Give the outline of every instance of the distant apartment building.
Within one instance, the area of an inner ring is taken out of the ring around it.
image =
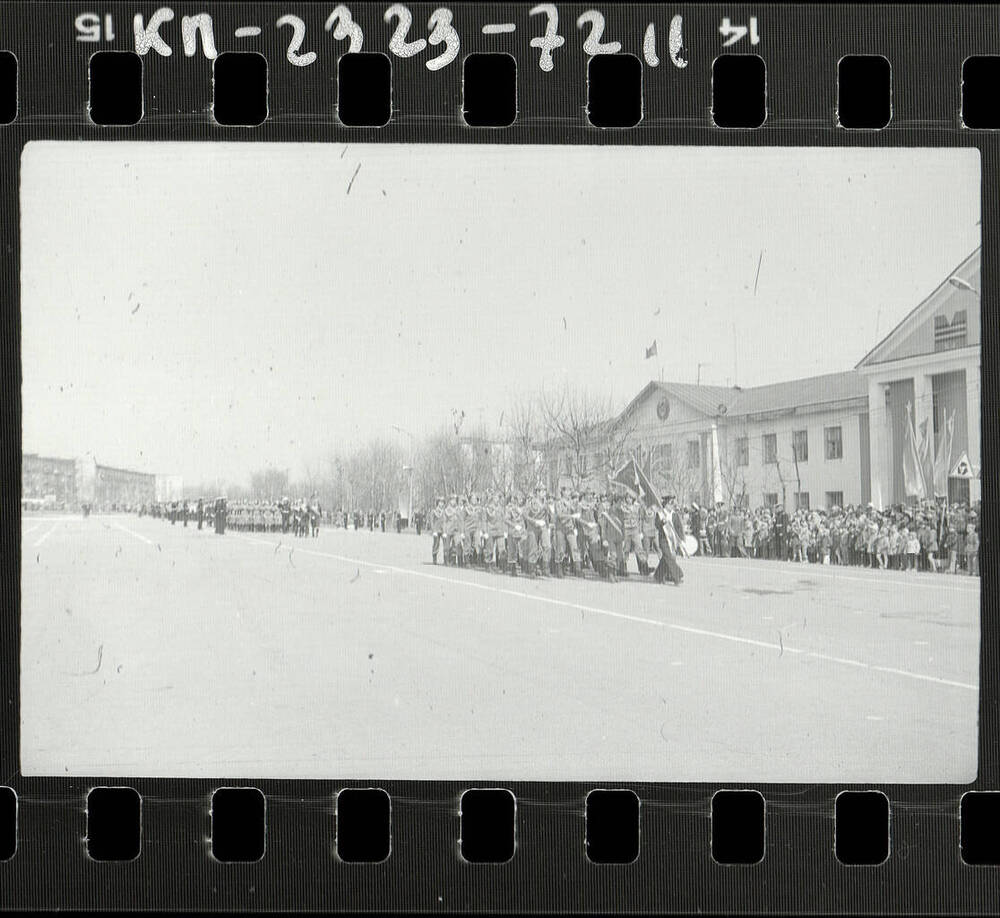
[[[22,457],[22,498],[34,501],[46,501],[66,505],[71,505],[77,502],[76,460],[72,459],[42,456],[36,453],[24,453]]]
[[[163,477],[150,473],[98,464],[91,455],[73,458],[48,457],[33,453],[22,453],[22,501],[70,508],[86,502],[98,506],[120,506],[150,503],[157,499],[157,480]],[[169,476],[171,493],[180,491],[181,480],[175,476]]]

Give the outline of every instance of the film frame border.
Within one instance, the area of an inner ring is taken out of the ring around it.
[[[1000,218],[1000,132],[963,128],[960,113],[962,63],[971,55],[1000,53],[1000,9],[981,6],[747,6],[557,5],[565,44],[554,53],[554,69],[542,73],[527,24],[528,4],[456,4],[454,21],[464,54],[486,50],[508,51],[518,61],[518,118],[503,130],[472,128],[463,123],[460,61],[431,73],[425,55],[392,59],[393,118],[382,128],[345,127],[336,120],[331,82],[341,47],[323,31],[327,4],[204,4],[216,23],[219,51],[230,50],[224,28],[242,19],[272,24],[285,13],[301,16],[317,64],[302,68],[287,64],[288,30],[264,28],[258,49],[268,60],[268,119],[256,128],[221,127],[211,119],[211,62],[200,53],[188,58],[181,49],[180,18],[203,10],[176,4],[176,19],[163,27],[174,54],[144,56],[145,115],[134,127],[97,126],[87,116],[87,61],[94,50],[132,50],[132,15],[157,9],[114,2],[103,5],[119,25],[115,41],[98,45],[75,41],[73,21],[83,8],[62,3],[7,3],[0,19],[0,47],[18,56],[19,95],[16,121],[0,128],[0,205],[7,243],[0,250],[0,323],[3,345],[2,462],[3,610],[0,614],[0,682],[6,702],[0,720],[0,783],[17,792],[18,837],[15,857],[0,864],[0,908],[320,909],[721,911],[990,912],[1000,888],[1000,868],[966,866],[959,850],[959,806],[967,790],[1000,791],[1000,637],[991,590],[982,590],[979,777],[971,786],[747,784],[766,798],[765,860],[749,867],[716,865],[711,858],[711,797],[738,784],[490,782],[515,793],[517,818],[515,857],[503,865],[465,863],[458,851],[460,794],[483,782],[258,780],[27,778],[19,776],[19,477],[20,463],[19,161],[24,144],[34,139],[652,145],[915,147],[975,147],[980,151],[982,174],[984,353],[996,354],[998,327],[992,304],[998,288],[996,232]],[[643,120],[634,128],[602,130],[586,121],[586,63],[576,19],[591,7],[605,13],[606,35],[637,56],[647,22],[656,21],[664,47],[668,14],[683,13],[690,66],[673,68],[661,47],[658,70],[643,69]],[[767,65],[767,119],[759,129],[717,129],[711,120],[711,61],[722,51],[717,22],[759,20],[761,43],[732,50],[762,55]],[[392,855],[382,864],[340,864],[333,856],[335,792],[345,787],[375,787],[391,795]],[[219,864],[209,853],[211,795],[219,786],[256,786],[267,796],[267,853],[257,863]],[[834,804],[840,791],[878,789],[890,798],[892,839],[889,860],[875,869],[844,866],[834,856]],[[847,131],[836,125],[836,62],[846,53],[882,54],[892,63],[893,109],[889,126],[877,131]],[[85,850],[87,791],[105,785],[130,785],[142,795],[142,854],[128,863],[93,861]],[[638,861],[624,865],[591,864],[585,852],[585,800],[591,789],[633,789],[641,799],[641,846]],[[356,3],[349,8],[366,25],[365,50],[389,53],[390,28],[382,24],[386,4]],[[995,542],[995,468],[984,460],[984,546]],[[481,36],[479,22],[517,22],[514,35]],[[437,6],[412,3],[414,38]],[[983,406],[997,405],[995,376],[983,372]],[[996,582],[996,559],[984,553],[983,584]],[[993,459],[994,426],[984,424],[984,456]]]

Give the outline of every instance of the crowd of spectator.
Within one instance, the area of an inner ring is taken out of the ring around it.
[[[880,511],[871,504],[810,510],[800,509],[788,514],[782,507],[759,507],[755,509],[730,509],[721,503],[712,508],[692,504],[685,508],[685,527],[698,541],[698,554],[720,557],[740,557],[899,570],[978,575],[981,540],[981,503],[971,505],[927,500],[911,505],[897,505]]]

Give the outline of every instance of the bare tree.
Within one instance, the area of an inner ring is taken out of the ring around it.
[[[738,447],[739,440],[747,439],[748,435],[745,427],[734,432],[735,436],[730,440],[724,440],[720,438],[721,443],[720,456],[720,474],[730,509],[739,506],[747,506],[749,499],[745,470],[749,455],[742,455]]]
[[[289,475],[287,471],[270,466],[251,474],[250,483],[250,493],[254,499],[262,500],[275,501],[286,495],[289,489]]]
[[[567,459],[567,471],[574,488],[580,488],[593,472],[591,458],[597,448],[601,434],[608,430],[612,414],[611,397],[601,397],[585,390],[571,388],[567,383],[553,392],[542,392],[539,401],[539,405],[546,442],[552,445],[559,455]]]
[[[446,495],[463,491],[467,476],[464,468],[465,460],[461,441],[451,428],[447,427],[424,440],[415,453],[416,472],[419,492],[427,498],[437,495]]]
[[[599,446],[596,457],[599,461],[595,470],[595,477],[602,479],[599,483],[602,488],[607,486],[608,479],[632,456],[639,445],[635,437],[636,421],[631,417],[616,417],[605,422],[598,433]]]
[[[548,457],[543,440],[543,429],[541,421],[541,412],[536,399],[529,396],[514,397],[505,412],[500,437],[505,446],[505,472],[506,490],[526,492],[537,486],[544,474]]]
[[[678,497],[681,501],[686,502],[694,498],[700,498],[702,479],[702,466],[703,458],[700,454],[700,440],[699,444],[699,460],[697,464],[691,461],[688,452],[688,439],[682,435],[678,435],[664,443],[656,453],[661,457],[658,462],[654,461],[650,477],[652,482]]]

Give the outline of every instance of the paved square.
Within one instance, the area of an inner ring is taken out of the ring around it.
[[[970,782],[976,775],[979,643],[979,581],[973,578],[760,561],[687,559],[683,587],[576,580],[530,580],[430,565],[429,537],[325,529],[314,539],[230,532],[223,536],[154,519],[120,515],[81,517],[35,515],[22,523],[22,770],[27,775],[688,781]]]

